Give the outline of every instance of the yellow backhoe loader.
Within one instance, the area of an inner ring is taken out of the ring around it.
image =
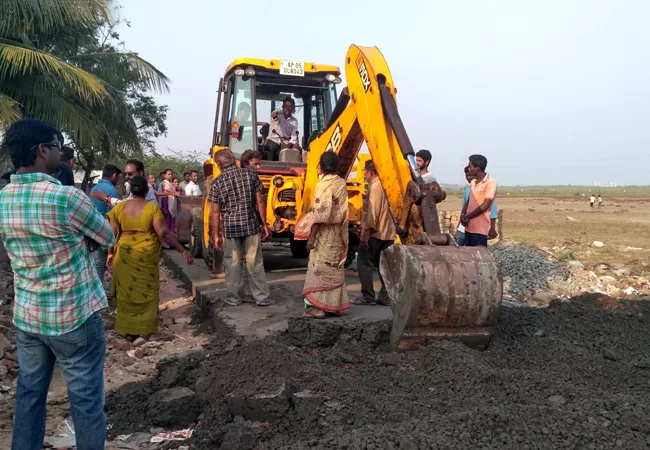
[[[351,45],[345,59],[346,86],[337,100],[336,85],[341,82],[339,68],[306,63],[272,60],[237,60],[229,67],[221,84],[212,152],[228,146],[237,155],[249,148],[261,148],[265,136],[252,131],[265,125],[260,118],[275,109],[275,104],[289,94],[302,101],[302,125],[305,132],[301,147],[308,149],[308,162],[263,162],[260,176],[267,190],[266,222],[276,234],[291,234],[297,218],[310,210],[318,177],[318,163],[323,151],[334,151],[340,156],[339,175],[348,181],[351,233],[357,244],[355,229],[359,224],[364,186],[359,169],[368,156],[358,154],[365,141],[387,196],[391,214],[395,222],[400,243],[382,252],[380,270],[387,285],[393,311],[391,342],[394,348],[409,349],[425,344],[433,339],[453,339],[484,347],[489,341],[502,299],[502,284],[495,261],[488,248],[458,247],[450,235],[441,233],[436,204],[444,199],[445,193],[438,185],[425,183],[417,170],[414,151],[398,112],[396,101],[396,89],[386,62],[378,48]],[[207,203],[200,224],[205,257],[211,260],[212,234],[209,230],[209,209]],[[219,172],[211,158],[204,165],[207,182]],[[252,115],[237,115],[236,106],[243,102],[250,104]],[[307,255],[299,246],[305,241],[292,241],[292,250],[296,256]],[[260,100],[271,101],[271,108],[263,113],[259,107]]]
[[[210,183],[220,172],[212,157],[219,149],[228,148],[239,158],[248,149],[264,151],[266,141],[269,137],[268,125],[272,112],[280,108],[284,99],[288,97],[294,100],[296,107],[295,116],[299,124],[299,148],[281,150],[278,161],[263,161],[259,174],[264,187],[264,196],[266,203],[266,221],[273,232],[273,240],[288,239],[293,257],[306,258],[308,254],[305,241],[293,240],[293,230],[303,206],[307,168],[306,160],[309,154],[310,142],[325,130],[337,100],[336,86],[341,82],[339,67],[305,62],[243,58],[235,60],[228,68],[219,83],[217,107],[210,156],[204,163],[205,187],[204,204],[202,210],[195,207],[190,228],[190,249],[195,257],[202,256],[209,267],[214,271],[219,271],[222,255],[214,251],[207,197]],[[350,210],[350,242],[347,266],[353,261],[359,242],[358,234],[364,189],[363,170],[353,171],[348,180],[348,190]],[[361,167],[370,156],[361,154],[357,159]]]

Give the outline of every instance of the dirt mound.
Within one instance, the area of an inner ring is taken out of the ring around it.
[[[106,399],[112,434],[148,430],[154,423],[155,412],[150,409],[153,394],[163,389],[186,388],[195,394],[203,416],[190,443],[194,449],[232,448],[281,449],[322,449],[471,449],[648,448],[650,444],[650,391],[646,386],[650,371],[650,303],[608,303],[593,295],[566,302],[555,302],[547,309],[503,308],[491,347],[483,353],[452,342],[439,342],[418,351],[400,354],[387,351],[384,325],[374,325],[365,330],[363,324],[292,321],[287,334],[248,343],[220,337],[204,353],[194,353],[160,365],[156,379],[123,388]]]

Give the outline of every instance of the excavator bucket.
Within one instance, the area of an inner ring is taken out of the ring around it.
[[[390,297],[393,314],[391,345],[394,350],[409,350],[425,345],[433,340],[457,340],[475,348],[485,348],[491,339],[493,326],[497,319],[502,297],[502,281],[495,261],[490,251],[484,247],[468,247],[417,245],[393,245],[382,252],[379,268]]]

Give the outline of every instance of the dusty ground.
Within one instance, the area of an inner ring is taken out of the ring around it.
[[[504,192],[499,192],[498,207],[504,210],[504,235],[513,240],[530,243],[547,248],[554,254],[565,259],[577,259],[584,263],[587,269],[594,270],[598,264],[605,263],[612,266],[623,265],[640,275],[650,273],[650,235],[647,231],[650,226],[650,197],[640,196],[632,196],[613,198],[604,197],[603,208],[590,208],[587,198],[572,196],[549,196],[527,197],[509,196]],[[606,246],[597,249],[591,245],[594,241],[602,241]],[[460,199],[450,199],[449,201],[459,203]]]
[[[106,390],[110,391],[128,382],[143,380],[153,374],[156,363],[167,356],[201,348],[210,340],[204,335],[195,336],[197,329],[189,323],[195,307],[187,291],[176,279],[170,276],[164,265],[161,269],[161,281],[160,300],[161,306],[160,331],[169,337],[157,342],[150,343],[138,348],[132,347],[127,350],[119,350],[113,346],[117,337],[110,329],[114,319],[110,313],[106,314],[104,320],[107,333],[107,354],[105,368],[105,378]],[[48,415],[46,435],[53,436],[68,414],[69,410],[65,380],[60,370],[56,366],[48,397]],[[11,395],[16,387],[13,379],[12,388],[8,396],[8,403],[0,408],[0,449],[9,448],[12,434],[12,422],[15,400]],[[128,350],[133,350],[131,357]],[[139,349],[138,354],[133,353]]]
[[[165,274],[161,295],[163,325],[177,336],[173,341],[129,350],[108,350],[106,372],[107,391],[117,389],[108,399],[110,434],[114,436],[135,431],[151,432],[152,427],[185,428],[202,415],[194,439],[165,446],[174,449],[186,444],[198,449],[279,448],[570,448],[648,448],[650,431],[639,418],[648,417],[650,400],[647,396],[648,344],[648,307],[642,303],[626,307],[610,297],[592,297],[586,302],[569,302],[546,309],[505,308],[491,349],[481,354],[454,344],[440,344],[405,356],[388,353],[385,346],[389,310],[370,307],[354,307],[347,320],[310,328],[300,320],[291,320],[302,312],[300,298],[305,262],[290,259],[287,249],[273,247],[264,253],[275,306],[262,310],[249,305],[231,309],[218,309],[220,319],[248,338],[246,342],[226,327],[220,327],[215,341],[206,352],[186,352],[200,349],[208,337],[195,336],[188,319],[194,307],[184,290]],[[607,292],[617,297],[638,298],[647,286],[639,284],[650,275],[650,209],[650,197],[606,198],[603,208],[591,210],[585,198],[569,196],[517,197],[500,192],[499,207],[504,210],[504,234],[507,239],[532,244],[533,255],[526,247],[505,261],[527,295],[508,295],[516,302],[545,307],[554,297],[574,295],[582,291]],[[63,379],[57,372],[49,398],[48,433],[52,433],[66,415],[68,407]],[[517,272],[534,258],[534,266],[571,275],[556,286],[546,280],[537,283],[535,271]],[[11,434],[11,397],[8,410],[0,412],[0,448],[8,448]],[[346,277],[351,297],[359,292],[357,274],[351,269]],[[221,281],[205,280],[212,291],[205,298],[219,298],[223,288]],[[451,209],[462,200],[451,195],[442,208]],[[257,338],[288,328],[291,332],[261,341]],[[172,403],[179,386],[192,390],[181,392],[182,404]],[[180,355],[160,365],[157,372],[153,368],[165,355]],[[510,241],[498,251],[512,256]],[[377,321],[372,327],[357,321],[366,318]],[[125,448],[146,448],[136,444],[120,443]],[[623,289],[635,286],[634,295],[627,295]],[[585,266],[568,270],[568,262]],[[591,245],[601,240],[603,248]]]

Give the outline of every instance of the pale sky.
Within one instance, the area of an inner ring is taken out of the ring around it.
[[[398,90],[397,104],[414,147],[433,151],[432,170],[441,182],[461,184],[468,154],[483,153],[488,159],[488,171],[501,184],[650,184],[644,174],[650,163],[650,36],[650,2],[646,0],[523,0],[369,1],[255,0],[230,2],[219,0],[121,0],[124,16],[133,26],[119,29],[128,49],[138,52],[172,79],[171,94],[159,97],[160,102],[169,105],[168,136],[159,140],[159,150],[207,152],[211,143],[218,82],[228,64],[237,57],[273,58],[308,61],[342,67],[349,44],[377,46],[386,58]]]

